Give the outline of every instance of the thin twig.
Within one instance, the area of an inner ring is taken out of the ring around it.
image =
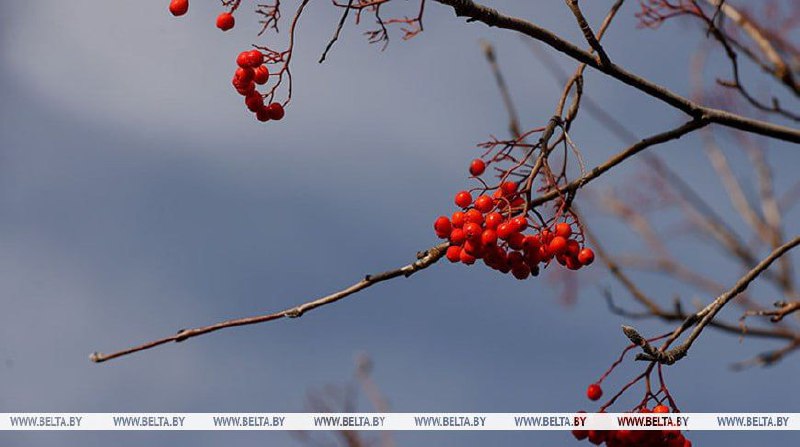
[[[494,76],[500,92],[504,105],[509,116],[509,129],[514,139],[520,139],[521,132],[518,115],[507,85],[501,71],[496,59],[496,55],[493,47],[488,41],[481,41],[481,45],[485,56],[489,64]]]
[[[444,255],[449,243],[441,243],[417,254],[417,261],[396,269],[372,275],[368,275],[363,279],[344,289],[317,299],[274,313],[223,321],[212,325],[188,329],[183,329],[173,335],[109,354],[96,352],[90,355],[90,360],[96,363],[104,362],[112,359],[159,346],[171,342],[178,342],[227,328],[257,324],[285,318],[297,318],[314,309],[333,303],[381,282],[398,277],[407,277],[434,264]]]
[[[597,166],[579,178],[558,189],[553,189],[539,196],[531,201],[531,206],[538,206],[568,192],[573,192],[585,185],[619,164],[636,154],[652,146],[676,139],[705,126],[709,123],[703,120],[692,120],[672,129],[643,139],[611,157],[603,163]]]
[[[605,51],[581,11],[577,0],[565,0],[567,5],[575,17],[582,32],[587,42],[590,46],[598,55],[598,62],[601,64],[610,64],[611,62]]]

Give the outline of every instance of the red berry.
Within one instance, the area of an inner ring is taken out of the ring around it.
[[[588,431],[584,430],[573,430],[572,433],[574,437],[578,440],[582,440],[586,439],[588,435]]]
[[[263,106],[263,98],[260,93],[254,91],[247,94],[245,98],[245,103],[248,109],[253,112],[258,112]]]
[[[466,252],[468,251],[462,249],[460,252],[460,260],[465,264],[470,265],[474,263],[476,259],[476,257],[475,257]]]
[[[461,191],[456,194],[455,199],[455,204],[462,208],[467,208],[472,202],[472,198],[471,194],[467,191]]]
[[[555,236],[551,241],[548,246],[548,251],[554,255],[562,254],[566,249],[567,243],[566,239],[560,236]]]
[[[267,82],[269,77],[269,73],[268,68],[264,65],[260,65],[255,69],[254,82],[257,84],[262,85]]]
[[[488,196],[484,195],[480,195],[475,201],[474,205],[477,210],[483,213],[487,213],[493,209],[494,205],[494,200]]]
[[[685,445],[686,439],[681,435],[678,436],[673,438],[665,438],[666,440],[666,447],[684,447]]]
[[[456,228],[451,231],[450,236],[450,241],[452,244],[459,245],[463,243],[466,239],[466,235],[464,231],[460,228]]]
[[[507,196],[514,194],[517,190],[517,185],[516,183],[512,181],[508,181],[501,184],[501,189],[503,194]]]
[[[486,166],[484,161],[480,159],[475,159],[470,163],[469,171],[471,175],[476,177],[482,175],[485,171]]]
[[[535,269],[537,269],[540,261],[539,256],[539,249],[525,252],[526,256],[526,262],[532,270],[532,274],[535,276],[538,272],[534,273]],[[524,246],[523,249],[524,251]]]
[[[583,265],[587,266],[591,264],[594,260],[595,256],[594,251],[589,248],[583,248],[579,253],[577,258],[579,262]]]
[[[180,16],[184,15],[188,11],[189,5],[188,0],[172,0],[169,6],[169,10],[173,16]]]
[[[576,241],[568,238],[565,253],[577,259],[577,257],[580,251],[580,244]]]
[[[487,229],[482,232],[481,237],[481,243],[485,245],[492,245],[497,243],[498,238],[497,233],[491,229]]]
[[[256,116],[259,121],[264,122],[269,121],[270,119],[268,111],[266,107],[262,107],[256,112]]]
[[[461,247],[456,245],[449,246],[446,252],[446,257],[449,261],[454,263],[460,261]]]
[[[255,112],[255,115],[258,121],[263,122],[268,122],[270,119],[267,112],[266,108],[262,107]]]
[[[251,68],[255,68],[261,65],[264,61],[264,57],[262,53],[257,49],[253,49],[248,52],[247,58],[248,64]]]
[[[564,256],[564,264],[568,269],[573,270],[578,270],[583,266],[575,257],[567,255],[565,251],[561,256]]]
[[[239,67],[246,68],[251,68],[249,51],[245,51],[240,53],[237,57],[236,62]]]
[[[589,400],[595,401],[599,400],[602,396],[603,392],[599,384],[595,383],[589,385],[587,389],[587,396]]]
[[[669,407],[666,406],[662,404],[660,404],[653,408],[653,413],[669,413],[670,411]]]
[[[553,255],[549,250],[547,245],[543,245],[539,247],[538,256],[542,263],[543,262],[548,262],[551,258],[552,260]]]
[[[256,113],[256,119],[262,122],[263,123],[269,121],[269,112],[268,112],[266,107],[261,107]]]
[[[525,236],[517,232],[513,232],[507,239],[509,247],[515,250],[519,250],[523,248],[523,244],[524,242]]]
[[[499,238],[505,240],[511,236],[514,232],[512,227],[509,222],[503,222],[497,226],[497,233]]]
[[[516,265],[518,265],[524,263],[524,259],[523,254],[517,251],[508,252],[507,259],[509,263],[512,267]]]
[[[222,12],[224,13],[219,14],[216,20],[216,25],[220,30],[225,31],[229,30],[233,28],[235,24],[235,20],[233,15],[227,12]]]
[[[255,90],[255,84],[252,80],[245,82],[235,76],[232,81],[232,85],[235,87],[236,91],[242,95],[246,95],[251,92]]]
[[[461,228],[466,221],[466,216],[464,212],[460,211],[457,211],[452,214],[451,221],[453,227],[456,228]]]
[[[280,120],[284,117],[285,113],[283,106],[279,103],[273,102],[267,106],[268,114],[269,112],[270,119],[276,120]]]
[[[567,239],[571,236],[572,232],[571,226],[569,224],[565,223],[561,223],[557,224],[554,231],[555,235],[560,236],[566,239]]]
[[[613,435],[614,438],[618,441],[619,441],[625,445],[627,445],[629,442],[630,435],[631,431],[629,430],[616,430],[618,431],[613,431],[609,432],[609,435]],[[607,442],[608,444],[608,440],[607,438]]]
[[[251,80],[249,83],[241,88],[237,88],[237,91],[240,95],[245,96],[255,91],[255,85]]]
[[[522,244],[525,251],[529,252],[533,252],[537,251],[540,246],[540,242],[538,236],[530,235],[525,236]]]
[[[503,218],[501,214],[497,212],[493,212],[486,215],[485,220],[485,224],[487,228],[496,229],[501,222],[502,224]]]
[[[464,250],[470,255],[476,258],[481,258],[484,252],[482,247],[479,242],[479,240],[472,241],[468,239],[464,244],[462,248]]]
[[[481,226],[478,224],[473,222],[469,222],[464,225],[464,231],[465,235],[468,240],[477,240],[481,237],[482,231]]]
[[[434,229],[438,237],[443,239],[448,237],[452,231],[452,227],[449,219],[444,216],[440,216],[435,220],[434,225]]]
[[[528,226],[527,218],[523,216],[517,216],[511,220],[514,231],[519,232],[524,231]]]
[[[511,269],[511,272],[514,277],[520,280],[524,280],[524,279],[528,278],[531,272],[530,267],[524,263],[514,264]]]
[[[603,443],[606,439],[606,431],[600,431],[590,430],[588,433],[588,438],[591,443],[595,445],[599,445]]]
[[[250,81],[254,79],[254,75],[255,73],[253,69],[249,67],[244,68],[240,67],[235,71],[235,77],[240,83],[245,84],[249,83]]]
[[[484,218],[482,213],[475,208],[468,210],[465,214],[465,222],[472,222],[481,225],[484,223]]]

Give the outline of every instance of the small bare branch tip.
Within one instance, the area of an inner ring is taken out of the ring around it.
[[[644,338],[640,335],[636,329],[630,326],[622,325],[622,330],[626,337],[633,343],[640,346],[645,342]]]

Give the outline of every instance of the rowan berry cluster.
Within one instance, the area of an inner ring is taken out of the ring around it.
[[[688,440],[679,430],[573,430],[572,435],[579,441],[586,439],[594,445],[600,445],[605,443],[608,447],[692,447],[692,441]],[[646,407],[639,409],[636,413],[669,413],[670,409],[665,405],[660,404],[655,406],[652,410]]]
[[[573,430],[572,435],[579,440],[586,439],[594,445],[604,444],[609,447],[691,447],[692,443],[678,430]],[[605,404],[599,408],[598,412],[603,413],[623,394],[638,382],[644,381],[645,389],[644,397],[631,412],[640,414],[655,413],[679,413],[678,408],[665,382],[661,364],[651,363],[644,372],[636,377],[628,383]],[[631,344],[625,348],[620,356],[596,382],[589,385],[586,390],[586,397],[592,401],[597,401],[603,397],[602,383],[624,360],[626,354],[638,348],[637,344]],[[652,387],[654,381],[650,378],[655,370],[657,374],[657,382],[659,386],[657,390]],[[646,340],[651,343],[668,337],[670,333]]]
[[[594,445],[600,445],[604,444],[609,447],[691,447],[692,443],[678,430],[573,430],[572,433],[575,438],[579,440],[586,439]],[[669,413],[670,409],[666,405],[660,404],[651,409],[643,407],[636,412],[640,413]]]
[[[256,86],[267,84],[271,75],[265,62],[265,55],[257,49],[241,52],[236,59],[237,67],[232,82],[236,91],[244,97],[246,106],[249,111],[253,112],[258,120],[263,122],[282,119],[285,114],[284,106],[277,102],[265,103],[263,94],[258,91]],[[217,16],[216,27],[223,31],[227,31],[235,27],[235,19],[232,13],[239,7],[239,1],[232,3],[230,11],[221,13]],[[169,7],[171,14],[175,16],[182,16],[188,12],[189,0],[171,0]]]
[[[471,265],[479,258],[489,267],[504,273],[509,273],[521,280],[536,275],[554,259],[560,264],[571,270],[577,270],[592,263],[594,259],[594,252],[589,248],[583,247],[571,223],[564,221],[551,224],[530,222],[526,211],[525,200],[516,181],[502,181],[492,195],[482,194],[474,199],[470,191],[460,191],[455,196],[455,204],[462,209],[454,212],[451,217],[441,216],[434,221],[434,229],[437,237],[451,241],[446,253],[447,260]],[[468,171],[476,178],[484,173],[486,165],[482,159],[474,159]]]
[[[236,59],[237,66],[232,82],[235,89],[238,93],[245,97],[245,105],[251,112],[255,113],[258,120],[263,122],[271,120],[278,120],[282,119],[285,113],[283,106],[279,103],[275,102],[265,105],[264,98],[261,93],[257,90],[256,85],[261,85],[266,84],[269,79],[269,71],[266,65],[264,65],[264,55],[257,49],[241,52]]]

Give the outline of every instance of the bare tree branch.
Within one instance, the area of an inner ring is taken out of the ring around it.
[[[478,21],[490,26],[516,31],[543,42],[551,47],[616,79],[680,110],[694,118],[729,127],[800,144],[800,130],[744,117],[722,110],[703,106],[624,69],[614,63],[602,64],[590,52],[583,50],[546,29],[522,19],[505,15],[496,10],[477,3],[471,0],[435,0],[439,3],[453,7],[457,16],[467,17],[467,21]]]
[[[775,250],[752,269],[742,276],[732,288],[718,297],[704,308],[686,319],[673,333],[666,342],[664,348],[657,349],[648,343],[633,327],[623,326],[623,331],[630,340],[642,348],[643,352],[637,355],[637,360],[652,361],[664,364],[673,364],[687,355],[688,351],[694,342],[724,306],[746,289],[749,285],[777,259],[793,248],[800,244],[800,235]],[[665,348],[687,330],[694,326],[693,330],[683,343],[667,351]]]
[[[521,137],[521,130],[518,115],[507,85],[497,62],[495,51],[493,46],[488,42],[482,40],[481,44],[484,54],[489,64],[499,89],[504,105],[509,116],[509,129],[513,138],[518,139]]]
[[[141,345],[108,354],[96,352],[90,355],[90,360],[97,363],[104,362],[119,357],[156,347],[160,345],[172,342],[180,342],[195,337],[227,328],[257,324],[285,318],[297,318],[314,309],[333,303],[381,282],[400,277],[407,277],[434,264],[444,256],[449,243],[441,243],[417,254],[417,261],[396,269],[372,275],[368,275],[363,279],[344,289],[317,299],[274,313],[223,321],[212,325],[188,329],[182,329],[174,335],[145,343]]]
[[[603,163],[597,166],[579,178],[558,189],[553,189],[539,196],[531,201],[531,206],[538,206],[554,198],[569,192],[574,192],[588,183],[629,158],[649,147],[679,138],[693,131],[708,125],[708,121],[700,119],[689,121],[675,128],[643,139],[611,157]]]
[[[611,63],[611,62],[605,51],[589,25],[582,12],[579,5],[578,0],[565,0],[567,5],[575,17],[582,32],[587,42],[590,46],[598,55],[598,63],[606,65]]]

